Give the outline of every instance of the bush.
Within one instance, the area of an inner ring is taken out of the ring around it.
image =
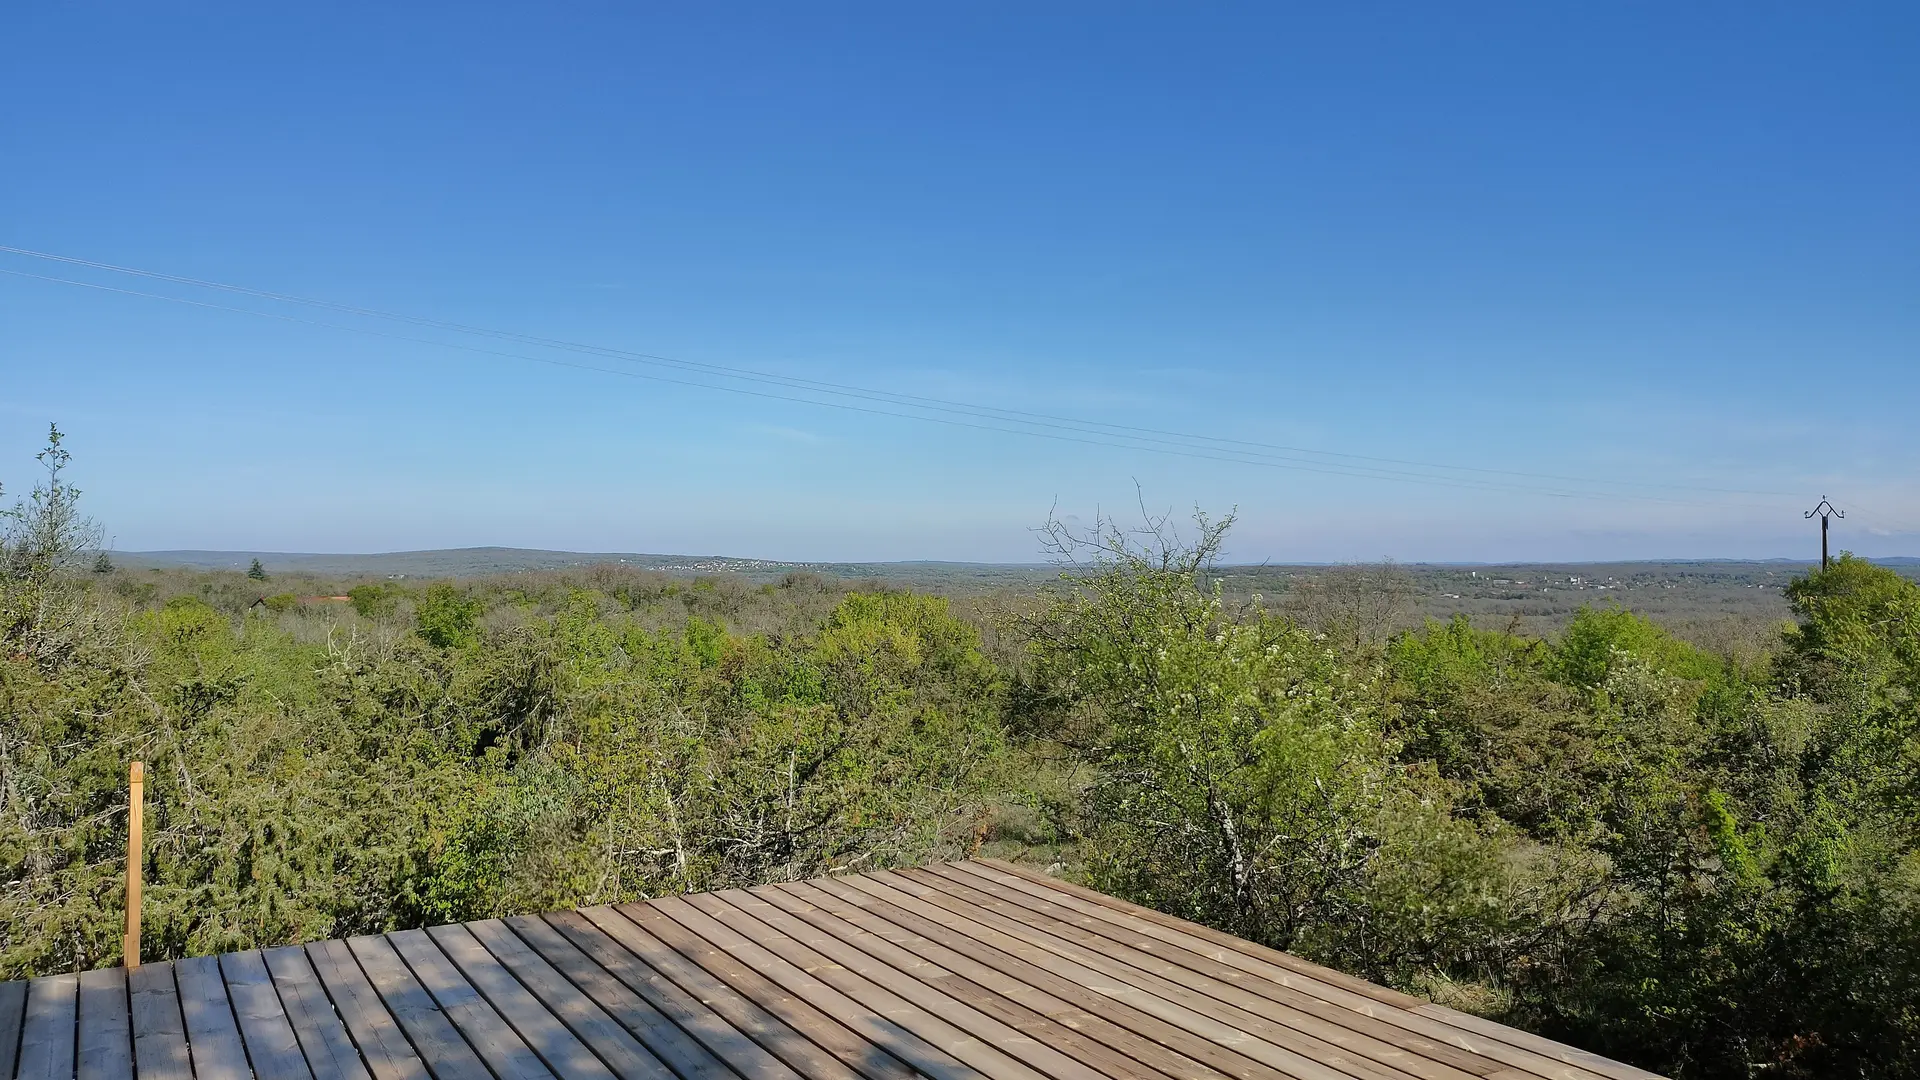
[[[423,640],[439,648],[460,648],[473,644],[477,639],[478,620],[484,611],[484,603],[452,584],[438,583],[428,587],[418,599],[415,615],[417,631]]]

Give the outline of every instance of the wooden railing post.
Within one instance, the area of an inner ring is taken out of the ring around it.
[[[126,923],[123,944],[123,964],[128,969],[138,968],[140,960],[141,908],[144,782],[143,762],[131,762],[129,777],[128,853],[126,875]]]

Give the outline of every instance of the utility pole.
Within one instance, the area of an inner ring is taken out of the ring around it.
[[[1822,557],[1821,566],[1822,570],[1827,569],[1830,563],[1829,552],[1829,517],[1836,517],[1844,519],[1844,513],[1836,509],[1824,495],[1819,505],[1804,514],[1805,518],[1810,519],[1817,515],[1820,517],[1822,533]]]

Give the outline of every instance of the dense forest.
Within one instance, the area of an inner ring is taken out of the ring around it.
[[[1230,521],[1046,530],[1063,568],[1057,584],[1018,596],[950,597],[800,574],[761,584],[607,567],[438,582],[359,581],[334,600],[281,589],[264,567],[253,575],[117,570],[81,516],[57,437],[42,458],[46,477],[8,513],[0,567],[0,979],[119,963],[127,762],[148,762],[147,939],[150,959],[987,853],[1017,859],[1170,912],[1678,1077],[1920,1077],[1920,585],[1851,556],[1788,587],[1793,619],[1756,648],[1703,648],[1620,606],[1593,606],[1543,638],[1457,619],[1395,629],[1362,587],[1303,608],[1224,588],[1212,565]]]

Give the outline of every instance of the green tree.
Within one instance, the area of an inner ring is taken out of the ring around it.
[[[245,575],[251,580],[258,581],[267,581],[269,576],[258,558],[253,558]]]
[[[415,612],[417,631],[423,640],[439,648],[457,648],[473,644],[477,639],[478,621],[484,610],[484,602],[450,583],[431,584],[419,597]]]
[[[108,574],[113,572],[115,568],[107,552],[103,550],[96,555],[91,570],[96,574]]]

